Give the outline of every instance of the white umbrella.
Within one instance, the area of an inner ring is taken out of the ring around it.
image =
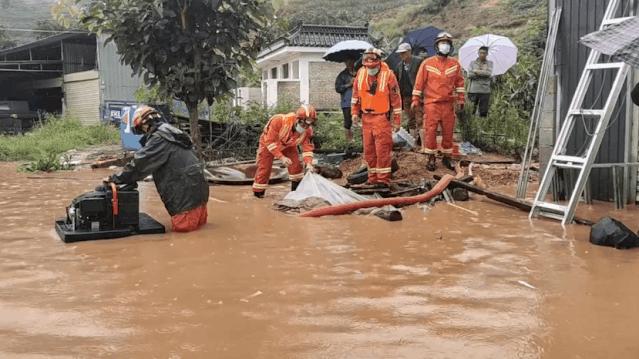
[[[502,36],[490,34],[480,36],[471,38],[459,49],[459,59],[463,67],[468,71],[472,62],[476,60],[478,56],[478,51],[480,47],[485,46],[489,48],[488,59],[493,62],[493,76],[503,74],[516,64],[518,51],[517,47],[509,38]]]
[[[356,60],[359,58],[364,51],[374,46],[365,41],[357,40],[346,40],[338,43],[329,48],[323,56],[326,61],[339,62],[343,62],[349,58]]]

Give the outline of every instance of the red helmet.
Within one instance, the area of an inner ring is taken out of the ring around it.
[[[133,132],[136,134],[142,134],[142,126],[159,115],[159,112],[155,109],[151,107],[146,105],[141,105],[143,106],[138,107],[135,112],[133,117],[132,126]]]
[[[310,120],[314,123],[317,119],[317,113],[315,109],[312,105],[302,105],[297,109],[296,114],[297,118],[303,120]]]

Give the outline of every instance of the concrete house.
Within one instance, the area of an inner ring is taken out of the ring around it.
[[[112,113],[119,116],[120,108],[135,101],[134,93],[143,83],[141,78],[132,74],[131,68],[121,64],[114,43],[104,44],[105,38],[83,32],[65,32],[13,48],[0,50],[0,101],[27,101],[32,112],[38,110],[54,113],[62,113],[74,116],[86,124],[93,124],[110,118]]]
[[[257,59],[257,66],[262,72],[262,101],[269,106],[273,106],[281,100],[286,100],[298,103],[312,104],[321,110],[339,110],[339,96],[334,89],[335,78],[344,67],[343,64],[328,62],[322,59],[322,55],[332,46],[341,41],[353,39],[357,40],[370,41],[367,27],[332,26],[328,25],[310,25],[302,24],[285,36],[274,42],[260,52]]]
[[[549,14],[556,8],[563,8],[554,57],[554,72],[545,103],[539,137],[540,158],[543,164],[547,163],[559,131],[564,120],[587,59],[589,51],[587,47],[579,43],[579,39],[587,34],[598,30],[609,0],[549,0]],[[623,187],[625,202],[639,201],[639,187],[637,172],[639,165],[639,107],[633,105],[629,99],[631,88],[639,79],[639,71],[635,69],[617,102],[610,124],[597,156],[596,164],[591,173],[586,198],[607,201],[613,200],[613,167],[623,169],[619,181]],[[600,72],[594,76],[583,106],[600,109],[612,84],[612,74]],[[593,126],[585,123],[575,126],[569,150],[576,153],[582,151],[584,142],[589,139]],[[632,0],[621,0],[618,17],[636,16],[639,9],[639,2]],[[570,191],[576,179],[576,171],[566,170],[562,174],[563,181],[558,185],[558,191]]]

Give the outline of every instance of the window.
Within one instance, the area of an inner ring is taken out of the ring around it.
[[[271,77],[269,78],[273,79],[277,79],[278,78],[277,71],[277,67],[275,67],[271,69]]]
[[[299,61],[294,61],[292,64],[292,78],[295,79],[299,79]]]
[[[284,79],[288,79],[289,77],[289,63],[282,65],[282,78]]]

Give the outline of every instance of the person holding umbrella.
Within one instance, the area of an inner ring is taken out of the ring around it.
[[[335,81],[335,91],[341,95],[341,107],[344,119],[343,124],[345,131],[345,137],[350,144],[353,140],[353,136],[351,128],[352,124],[351,108],[352,88],[356,73],[355,70],[355,59],[351,58],[345,60],[345,69],[339,73]]]
[[[468,96],[473,105],[473,114],[477,114],[477,109],[479,109],[479,116],[483,118],[487,117],[489,110],[493,68],[493,62],[487,59],[489,49],[486,45],[479,48],[477,59],[471,63],[468,73],[468,77],[470,81]]]

